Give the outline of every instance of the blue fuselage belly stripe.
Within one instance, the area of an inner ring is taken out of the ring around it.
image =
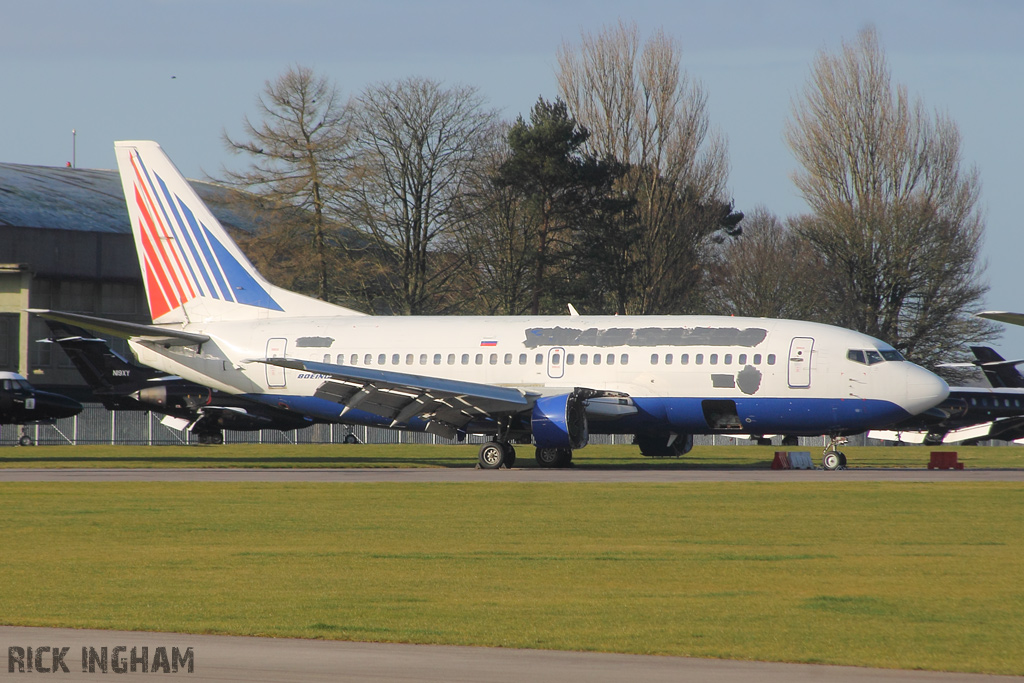
[[[910,416],[902,407],[888,401],[844,399],[735,398],[743,434],[788,434],[806,436],[822,435],[834,431],[849,434],[897,422]],[[707,425],[702,404],[705,398],[634,398],[638,411],[636,415],[605,421],[589,420],[589,431],[596,434],[625,434],[649,432],[669,432],[703,434],[716,433]],[[290,410],[330,421],[337,420],[343,406],[335,402],[310,396],[258,394],[248,394],[246,398],[277,407],[285,406]],[[391,419],[354,409],[346,413],[344,423],[388,427]],[[413,431],[422,431],[425,421],[413,420],[407,427]]]

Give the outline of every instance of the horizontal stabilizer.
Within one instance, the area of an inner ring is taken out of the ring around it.
[[[166,346],[193,346],[202,344],[210,340],[209,336],[162,327],[101,318],[79,314],[41,309],[28,309],[28,312],[36,314],[43,318],[80,326],[92,331],[111,335],[118,338],[144,340]]]

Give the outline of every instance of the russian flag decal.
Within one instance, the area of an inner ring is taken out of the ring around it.
[[[483,340],[479,343],[481,347],[492,347],[497,346],[497,341],[495,340]]]

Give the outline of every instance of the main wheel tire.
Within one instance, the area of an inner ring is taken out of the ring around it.
[[[840,462],[839,467],[842,469],[846,469],[847,465],[847,458],[845,454],[841,452],[838,452]]]
[[[840,455],[837,451],[826,451],[823,456],[822,463],[825,470],[833,471],[837,469],[841,466]]]
[[[558,453],[556,467],[562,468],[571,467],[572,465],[572,459],[573,451],[567,448],[565,449],[558,449]]]
[[[35,445],[31,437],[27,435],[22,435],[19,440],[19,445],[25,447]]]
[[[559,459],[559,449],[551,448],[542,448],[538,447],[536,450],[536,460],[539,466],[544,468],[557,467]]]
[[[516,459],[516,453],[514,447],[509,443],[503,443],[504,453],[504,464],[506,468],[510,469],[514,466]]]
[[[478,457],[481,469],[499,469],[505,461],[505,450],[501,443],[492,441],[486,443],[481,446]]]
[[[354,444],[358,443],[358,441],[354,434],[347,434],[342,441],[346,444]]]

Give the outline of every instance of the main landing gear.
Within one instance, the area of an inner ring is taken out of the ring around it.
[[[478,456],[479,467],[483,469],[498,469],[504,466],[510,469],[513,467],[516,457],[515,450],[509,442],[490,441],[483,444],[480,449]]]
[[[572,449],[566,448],[538,448],[536,450],[536,461],[540,467],[549,468],[563,468],[572,466]]]
[[[838,447],[847,443],[848,439],[841,437],[831,436],[829,443],[825,448],[823,453],[822,462],[823,469],[831,471],[839,469],[846,469],[847,461],[845,454],[838,450]]]

